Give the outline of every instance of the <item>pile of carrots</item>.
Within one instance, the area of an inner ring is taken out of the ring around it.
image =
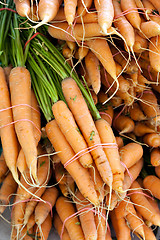
[[[0,32],[4,37],[0,42],[0,135],[3,151],[0,157],[0,215],[3,219],[3,213],[8,206],[12,206],[11,217],[11,240],[48,239],[50,231],[53,225],[62,240],[110,240],[116,235],[116,240],[130,240],[134,233],[139,239],[152,240],[156,239],[154,228],[160,226],[160,212],[158,204],[160,197],[160,127],[159,86],[160,58],[160,2],[155,0],[82,0],[73,1],[67,0],[43,0],[37,1],[21,0],[14,0],[15,7],[13,1],[7,0],[4,4],[0,2],[0,19],[7,28],[0,27]]]

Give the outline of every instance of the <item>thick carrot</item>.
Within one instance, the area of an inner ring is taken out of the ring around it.
[[[64,10],[66,18],[67,21],[70,26],[72,25],[75,18],[76,13],[77,1],[78,0],[71,1],[73,0],[64,0]]]
[[[16,6],[16,10],[20,16],[25,17],[29,16],[30,11],[31,9],[30,5],[30,1],[28,0],[24,0],[22,1],[18,0],[14,0]]]
[[[151,147],[156,148],[160,146],[160,135],[157,133],[149,133],[145,135],[144,134],[143,141],[144,143]]]
[[[42,225],[43,221],[44,222],[52,208],[55,204],[56,200],[58,197],[58,191],[55,187],[51,187],[51,188],[46,189],[43,195],[42,194],[42,198],[45,202],[46,200],[46,203],[40,201],[37,205],[35,209],[35,221],[38,226]]]
[[[158,36],[160,33],[160,27],[158,23],[154,21],[150,20],[151,21],[142,22],[140,26],[141,30],[142,34],[141,32],[142,37],[144,36],[145,38],[149,38]]]
[[[68,163],[65,167],[67,171],[68,171],[75,181],[79,189],[83,196],[87,198],[95,205],[99,205],[99,201],[96,192],[94,188],[94,184],[91,179],[87,169],[83,168],[77,160],[74,161],[70,163],[68,162],[70,159],[74,159],[75,155],[75,154],[62,133],[59,128],[55,120],[53,120],[46,124],[46,131],[47,135],[53,146],[55,150],[56,151],[57,151],[63,165],[67,163]]]
[[[100,136],[100,137],[102,144],[111,144],[111,145],[104,147],[104,151],[111,167],[112,172],[113,176],[113,181],[112,186],[113,190],[120,192],[122,191],[122,188],[124,176],[123,170],[120,162],[120,158],[118,150],[118,148],[116,145],[116,140],[113,131],[108,123],[108,122],[103,119],[100,119],[95,122],[95,124],[97,129]],[[112,145],[113,143],[113,147]],[[115,143],[115,147],[114,145]],[[113,160],[114,158],[114,162]]]
[[[11,107],[10,96],[9,92],[5,78],[4,70],[0,66],[0,87],[1,85],[0,92],[0,134],[4,157],[7,165],[10,170],[11,171],[16,182],[18,181],[18,174],[16,166],[16,163],[18,155],[18,143],[13,123],[12,109],[5,110],[3,110]]]
[[[52,109],[54,116],[59,127],[62,132],[70,145],[76,154],[77,154],[80,152],[85,155],[80,156],[79,154],[79,160],[83,167],[90,167],[93,161],[91,156],[90,153],[87,152],[87,145],[76,123],[72,114],[72,113],[67,106],[64,101],[60,100],[53,104]],[[72,99],[72,101],[75,101],[77,99]]]
[[[8,170],[8,167],[7,167],[3,152],[2,152],[0,156],[0,184],[2,182]]]
[[[137,121],[141,121],[146,120],[146,117],[142,111],[138,103],[136,102],[135,101],[131,107],[130,107],[128,111],[132,120]]]
[[[129,117],[122,114],[120,116],[116,115],[118,116],[117,118],[115,114],[115,117],[113,121],[114,127],[121,133],[119,134],[129,133],[133,131],[135,126],[134,121]]]
[[[85,239],[81,226],[76,223],[79,222],[78,216],[74,215],[76,214],[76,210],[74,206],[71,202],[69,202],[67,198],[60,196],[56,202],[56,210],[60,218],[67,230],[71,240],[83,240]]]
[[[50,214],[49,213],[47,217],[40,227],[36,225],[35,226],[35,231],[34,229],[35,235],[35,239],[42,239],[47,240],[52,227],[52,219]]]
[[[144,188],[145,188],[151,191],[152,195],[158,199],[160,199],[160,193],[158,189],[159,189],[160,183],[160,179],[157,177],[153,175],[149,175],[145,177],[143,181],[143,184]]]
[[[97,239],[97,231],[94,219],[94,214],[92,210],[93,209],[93,205],[83,197],[79,191],[77,193],[76,191],[74,202],[75,200],[77,212],[82,211],[79,215],[79,217],[82,229],[86,240],[92,240]],[[85,209],[84,210],[84,211],[81,210]]]
[[[160,66],[159,68],[160,62],[160,56],[159,58],[160,52],[160,37],[158,36],[154,37],[153,36],[150,40],[149,45],[149,54],[150,64],[153,69],[157,72],[160,72]]]
[[[112,172],[105,154],[101,145],[101,141],[93,120],[86,103],[81,92],[76,83],[72,78],[67,78],[62,81],[62,90],[69,107],[73,114],[76,121],[89,147],[95,148],[93,147],[97,145],[99,146],[96,149],[91,151],[91,154],[94,160],[98,170],[104,182],[107,183],[110,187],[112,184]],[[75,99],[75,101],[72,100]]]
[[[107,34],[107,28],[108,30],[111,26],[113,21],[114,15],[114,9],[113,5],[112,0],[94,0],[94,4],[97,11],[98,17],[98,22],[103,32]]]
[[[122,12],[123,10],[126,14],[126,17],[133,27],[139,30],[140,29],[141,19],[139,15],[139,13],[136,5],[134,0],[121,0],[121,4]]]
[[[30,74],[28,70],[24,67],[16,67],[12,69],[12,70],[9,77],[9,81],[11,96],[11,101],[13,106],[17,105],[17,106],[13,108],[13,115],[15,123],[15,128],[17,135],[18,139],[20,143],[26,158],[27,165],[35,181],[38,182],[37,175],[37,150],[33,132],[33,126],[31,122],[32,121],[31,114],[31,83]]]
[[[0,189],[0,214],[2,214],[6,208],[9,203],[10,199],[14,193],[15,193],[17,188],[17,184],[13,178],[12,174],[10,171],[7,176],[6,176]]]
[[[57,212],[54,213],[53,222],[54,226],[56,229],[60,237],[62,229],[63,225],[63,224],[58,214],[57,213]],[[64,226],[63,235],[62,233],[62,238],[60,239],[65,240],[70,240],[70,238],[67,231],[65,227]]]
[[[159,212],[158,214],[149,202],[148,202],[147,198],[143,193],[139,184],[137,181],[134,181],[132,184],[130,189],[134,189],[135,190],[130,190],[131,194],[130,196],[131,200],[135,205],[135,207],[140,214],[147,220],[151,222],[153,224],[159,226],[160,224],[160,217]],[[137,193],[138,192],[140,193]]]
[[[87,56],[89,50],[88,47],[84,46],[79,46],[79,47],[76,52],[74,56],[75,56],[76,60],[77,58],[80,63],[83,59],[84,58]]]
[[[99,90],[100,92],[101,82],[100,71],[99,64],[100,66],[98,58],[95,55],[95,54],[90,51],[89,51],[85,58],[85,64],[88,75],[88,76],[90,79],[92,87],[95,93],[98,94]]]
[[[135,125],[134,131],[135,135],[139,137],[143,136],[148,133],[154,133],[155,132],[152,128],[148,127],[145,123],[139,122]]]
[[[122,14],[121,5],[120,7],[120,2],[115,0],[113,0],[114,12],[114,19],[115,17],[113,24],[114,22],[115,27],[118,28],[118,29],[122,35],[125,39],[128,46],[128,47],[133,48],[133,47],[135,43],[135,35],[134,30],[131,24],[127,21],[126,17]]]
[[[137,143],[132,143],[134,142],[130,143],[129,143],[121,148],[120,149],[119,151],[121,162],[124,163],[127,168],[130,168],[131,167],[142,158],[143,154],[143,149],[141,145]]]

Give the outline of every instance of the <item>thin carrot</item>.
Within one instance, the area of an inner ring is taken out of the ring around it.
[[[67,78],[62,81],[62,90],[69,107],[72,112],[77,123],[89,147],[93,147],[97,145],[99,146],[96,149],[91,151],[91,154],[94,160],[98,170],[104,182],[108,184],[110,187],[112,184],[112,172],[105,154],[103,150],[98,132],[96,128],[93,120],[86,103],[81,92],[76,83],[72,78]],[[72,100],[75,99],[75,101]]]
[[[2,152],[0,156],[0,182],[2,182],[8,170],[8,167],[7,167],[3,152]]]
[[[71,240],[83,240],[85,239],[81,226],[78,224],[77,224],[79,221],[78,216],[74,215],[76,214],[76,210],[74,206],[71,202],[69,202],[67,198],[63,197],[59,197],[57,201],[56,202],[56,210],[60,218],[67,230]],[[62,235],[62,232],[61,233]]]
[[[106,239],[110,240],[110,236],[109,231],[107,224],[106,217],[106,209],[101,209],[100,212],[96,212],[95,215],[95,222],[97,230],[97,240],[105,240],[108,235],[108,238]]]
[[[141,53],[147,49],[148,47],[148,43],[147,39],[146,39],[139,35],[137,31],[135,31],[135,42],[133,46],[133,51],[136,53]]]
[[[95,55],[95,54],[90,51],[89,51],[85,58],[85,64],[87,72],[91,82],[92,87],[95,93],[96,93],[97,95],[100,90],[101,84],[100,71],[99,64],[100,66],[98,58]]]
[[[37,182],[37,150],[35,141],[33,133],[33,126],[31,122],[32,121],[31,114],[31,83],[30,74],[28,70],[24,67],[16,67],[12,69],[12,70],[9,77],[9,81],[11,96],[11,102],[13,106],[17,106],[13,109],[13,115],[15,123],[15,128],[17,136],[22,148],[26,158],[27,165],[35,181]]]
[[[105,148],[104,146],[104,151],[110,164],[113,176],[113,181],[112,186],[113,190],[120,192],[122,191],[122,188],[124,176],[122,167],[120,162],[120,158],[118,150],[118,147],[114,146],[112,146],[113,143],[113,145],[116,144],[116,140],[113,131],[108,123],[108,122],[103,119],[100,119],[95,122],[95,124],[97,129],[100,136],[100,137],[102,144],[111,144],[111,146]],[[113,161],[114,158],[114,163]]]
[[[64,0],[64,10],[66,18],[67,21],[70,26],[72,25],[75,18],[76,13],[77,1],[78,0],[72,1],[68,0]]]
[[[78,16],[82,16],[82,17],[87,13],[89,8],[90,8],[92,4],[92,0],[78,0],[77,7],[77,14]]]
[[[155,36],[157,37],[153,37],[150,39],[149,46],[149,51],[150,49],[149,54],[150,64],[153,69],[157,72],[160,72],[159,63],[160,65],[160,56],[159,58],[160,50],[160,40],[159,36]]]
[[[54,226],[56,229],[60,237],[62,230],[63,224],[58,214],[57,213],[57,212],[54,213],[53,222]],[[60,239],[65,240],[70,240],[70,238],[67,231],[65,227],[64,226],[63,235],[62,233],[62,238]]]
[[[155,168],[155,172],[158,177],[160,178],[160,166],[156,166]]]
[[[149,175],[145,177],[143,181],[144,188],[145,188],[151,191],[152,195],[158,199],[160,199],[160,194],[158,190],[159,188],[160,183],[160,179],[157,177],[153,175]]]
[[[58,125],[60,129],[64,135],[68,142],[71,146],[75,153],[77,153],[81,152],[85,154],[83,156],[79,156],[79,160],[83,167],[90,167],[93,161],[91,156],[90,153],[87,153],[87,145],[75,121],[71,111],[69,109],[65,103],[61,100],[60,100],[53,104],[52,109],[54,116]],[[76,101],[76,99],[72,99],[72,101]]]
[[[52,219],[50,214],[48,214],[48,215],[44,222],[43,222],[41,226],[38,226],[36,224],[34,230],[35,234],[35,238],[38,239],[42,239],[47,240],[52,227]]]
[[[67,171],[68,171],[75,181],[79,189],[83,196],[88,198],[94,205],[99,205],[99,201],[96,192],[94,188],[94,184],[91,179],[87,169],[83,168],[77,160],[74,161],[70,163],[68,163],[69,160],[74,158],[75,154],[60,130],[55,120],[53,120],[46,124],[46,132],[48,137],[56,151],[57,151],[63,165],[67,163],[69,164],[65,166],[65,167]]]
[[[118,136],[114,137],[116,138],[116,142],[118,146],[118,148],[120,148],[124,146],[124,143],[122,137]]]

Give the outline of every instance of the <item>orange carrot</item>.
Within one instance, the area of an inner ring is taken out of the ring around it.
[[[156,167],[157,166],[159,166],[160,164],[160,149],[158,148],[156,148],[152,150],[151,153],[151,157],[150,155],[151,159],[151,164]]]
[[[143,141],[144,143],[151,147],[156,148],[160,146],[160,135],[157,133],[149,133],[145,135],[144,134]]]
[[[0,203],[1,201],[0,208],[0,214],[2,214],[6,208],[9,203],[10,199],[14,193],[15,193],[17,188],[17,184],[13,178],[12,174],[10,171],[7,176],[6,176],[0,189]]]
[[[13,123],[12,109],[5,110],[3,110],[11,107],[11,105],[9,91],[7,85],[3,68],[0,67],[0,87],[1,85],[0,92],[0,134],[4,157],[7,165],[10,170],[11,171],[16,182],[18,182],[19,177],[18,176],[17,168],[16,167],[16,163],[18,155],[18,143]]]
[[[86,200],[85,199],[81,194],[79,191],[77,192],[76,192],[74,200],[76,204],[76,208],[78,212],[81,211],[82,211],[79,215],[80,223],[86,240],[95,239],[97,239],[97,231],[94,219],[94,213],[92,212],[93,206],[93,205]],[[81,210],[85,209],[84,210],[84,211]]]
[[[142,35],[141,33],[142,37],[144,36],[145,38],[149,38],[158,36],[160,33],[160,28],[159,24],[151,20],[150,21],[142,22],[140,27],[141,29]]]
[[[149,54],[150,64],[153,69],[157,72],[160,72],[160,66],[159,68],[160,62],[160,56],[159,58],[160,52],[160,40],[159,36],[155,36],[157,37],[153,37],[150,39],[149,46]]]
[[[158,190],[160,185],[160,179],[157,177],[153,175],[149,175],[145,177],[143,181],[144,188],[149,189],[147,190],[151,191],[152,195],[158,199],[160,199],[160,194]]]
[[[139,15],[137,7],[134,0],[121,0],[121,5],[122,11],[125,11],[126,13],[126,17],[133,27],[137,29],[140,29],[141,19]]]
[[[108,240],[110,240],[110,235],[109,230],[106,225],[107,221],[106,220],[106,209],[103,209],[98,212],[96,212],[95,217],[95,222],[97,230],[97,240],[105,240],[106,238],[106,236]]]
[[[130,197],[132,202],[135,203],[135,207],[137,210],[142,216],[145,219],[149,221],[153,224],[159,226],[160,224],[160,216],[151,205],[148,201],[146,196],[143,193],[140,186],[137,181],[134,181],[131,186],[132,187],[130,188],[135,190],[130,190],[131,194]],[[137,193],[138,192],[140,193]]]
[[[31,83],[30,74],[28,70],[24,67],[16,67],[12,69],[12,70],[9,77],[9,81],[11,96],[11,101],[13,106],[17,105],[17,106],[13,108],[13,113],[14,121],[16,121],[15,125],[15,129],[17,134],[18,139],[20,143],[26,158],[27,165],[35,181],[37,182],[37,150],[35,141],[33,133],[33,126],[31,122],[32,121],[31,114],[31,101]],[[28,105],[30,106],[24,106],[26,105],[24,104]]]
[[[145,123],[139,122],[135,125],[134,131],[135,135],[139,137],[142,136],[143,136],[148,133],[154,133],[155,132],[152,128],[148,127]]]
[[[88,47],[84,46],[79,46],[79,47],[75,54],[75,58],[78,59],[79,62],[83,60],[82,59],[86,57],[88,53],[89,50]]]
[[[158,11],[159,13],[160,11],[160,3],[155,0],[149,0]]]
[[[64,0],[64,10],[66,18],[67,21],[70,26],[72,25],[75,17],[77,4],[77,0],[74,1],[70,0],[72,1],[68,0]]]
[[[100,66],[98,58],[95,55],[95,54],[90,51],[89,51],[85,58],[85,64],[87,72],[91,82],[92,87],[95,93],[96,93],[97,95],[100,90],[101,84],[100,71],[99,64]]]
[[[160,166],[156,166],[155,168],[155,172],[158,177],[160,178]]]
[[[30,10],[31,10],[30,5],[30,1],[28,0],[24,0],[22,1],[18,0],[14,0],[16,6],[16,10],[20,16],[25,17],[29,16]]]
[[[116,142],[118,146],[118,148],[120,148],[124,146],[124,143],[122,137],[118,136],[114,137],[116,138]]]
[[[80,16],[84,16],[88,10],[91,6],[92,4],[92,0],[78,0],[77,6],[78,4],[77,9],[77,15]]]
[[[56,229],[60,237],[62,229],[63,225],[63,224],[60,218],[56,212],[54,213],[53,222],[54,226]],[[70,240],[70,238],[67,231],[65,227],[64,226],[64,230],[62,236],[62,240]]]
[[[137,121],[141,121],[146,120],[146,117],[142,111],[138,103],[134,102],[132,106],[130,107],[128,111],[132,120]]]
[[[38,239],[42,239],[47,240],[51,229],[52,227],[52,219],[49,213],[47,217],[40,227],[36,225],[35,226],[35,232],[34,230],[35,234],[35,238]]]
[[[117,117],[115,115],[114,123],[113,123],[115,128],[121,133],[119,134],[129,133],[133,131],[135,126],[134,121],[130,118],[129,117],[122,114],[121,115]]]
[[[133,51],[136,53],[141,53],[147,49],[148,47],[148,43],[147,39],[146,39],[139,35],[137,31],[135,31],[135,42],[133,46]]]
[[[58,197],[58,191],[55,187],[51,187],[51,188],[46,189],[43,195],[42,194],[42,198],[45,202],[46,200],[46,203],[40,201],[37,205],[35,209],[35,221],[38,226],[42,225],[42,224],[45,220],[47,217],[49,213],[52,209],[51,209],[55,204],[56,200]]]
[[[90,153],[87,152],[87,145],[81,133],[78,128],[71,111],[70,111],[65,103],[61,100],[53,104],[52,109],[54,116],[58,125],[60,129],[64,135],[68,142],[71,146],[75,153],[77,153],[81,152],[85,154],[83,156],[79,156],[79,160],[83,167],[90,167],[93,161],[91,156]],[[74,101],[77,99],[71,99]]]
[[[94,205],[99,205],[98,197],[94,188],[94,184],[91,179],[87,169],[83,168],[77,160],[74,161],[65,166],[66,170],[68,171],[75,181],[79,189],[83,196],[88,198]],[[53,146],[55,150],[56,151],[57,151],[63,165],[67,163],[68,163],[69,160],[74,158],[75,154],[60,130],[55,120],[53,120],[46,124],[46,131],[47,135]]]
[[[29,218],[27,222],[27,230],[29,230],[34,227],[35,223],[35,221],[34,212]]]
[[[114,144],[116,144],[116,140],[113,132],[108,122],[103,119],[100,119],[95,122],[95,124],[97,129],[100,136],[100,137],[102,144],[112,144],[107,147],[104,146],[104,151],[110,164],[113,176],[113,181],[112,186],[113,190],[120,192],[122,191],[122,188],[124,176],[122,167],[120,162],[120,158],[118,150],[118,147],[114,147]],[[113,161],[114,158],[114,163]],[[113,147],[112,145],[113,143]]]
[[[72,112],[77,123],[89,147],[93,147],[97,145],[99,146],[96,149],[91,151],[91,154],[94,160],[98,170],[104,182],[108,184],[110,187],[112,184],[112,172],[105,154],[103,150],[98,132],[96,128],[93,120],[86,103],[79,88],[75,81],[71,78],[67,78],[62,81],[62,90],[69,107]],[[75,98],[75,101],[72,100]]]
[[[76,223],[79,223],[79,219],[78,218],[75,214],[76,214],[76,210],[74,206],[71,202],[69,202],[67,198],[63,197],[59,197],[56,203],[56,210],[60,218],[67,230],[71,240],[83,240],[85,239],[80,225]]]
[[[0,184],[2,182],[8,170],[8,167],[7,167],[3,152],[2,152],[0,156]]]
[[[94,0],[94,4],[97,11],[98,17],[98,22],[103,32],[107,34],[107,28],[108,30],[111,26],[113,21],[114,15],[114,10],[112,0]]]

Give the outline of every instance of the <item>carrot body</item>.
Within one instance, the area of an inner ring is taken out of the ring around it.
[[[104,182],[108,184],[110,187],[112,184],[112,172],[105,154],[103,150],[98,132],[96,128],[93,120],[86,103],[79,88],[75,81],[71,78],[67,78],[62,81],[62,90],[69,107],[72,112],[77,123],[89,147],[93,147],[98,144],[98,147],[94,150],[91,151],[91,154],[94,160],[98,170]],[[71,100],[75,98],[76,97],[76,98],[75,101]]]
[[[143,138],[143,142],[149,146],[155,148],[159,147],[160,145],[160,135],[156,133],[150,133],[146,134]]]
[[[42,224],[41,226],[41,230],[37,229],[40,227],[36,225],[35,226],[35,234],[37,239],[42,239],[47,240],[51,229],[52,227],[52,219],[49,213],[47,217],[45,220]]]
[[[90,51],[89,52],[86,56],[85,59],[85,63],[87,72],[90,79],[91,84],[93,89],[96,94],[99,92],[101,85],[100,71],[99,66],[99,61],[97,57]]]
[[[1,85],[0,92],[0,111],[1,109],[0,116],[0,133],[2,146],[5,160],[8,167],[12,173],[15,180],[16,182],[18,179],[18,174],[16,166],[16,163],[18,155],[18,143],[13,123],[12,109],[5,110],[3,109],[10,108],[11,106],[10,97],[9,92],[5,78],[4,70],[0,66],[0,87]],[[9,125],[7,126],[4,125]]]
[[[42,202],[39,202],[36,207],[35,210],[35,221],[38,226],[39,226],[44,222],[47,217],[49,213],[52,209],[51,209],[54,205],[58,196],[58,190],[54,187],[53,187],[46,189],[46,190],[42,196],[42,199],[47,202],[46,203]],[[50,204],[47,203],[49,202]]]
[[[147,39],[144,38],[137,33],[137,31],[135,31],[135,42],[133,46],[133,51],[136,53],[141,53],[146,50],[148,46],[148,42]]]
[[[154,37],[153,36],[150,40],[151,42],[149,44],[149,51],[150,49],[149,54],[150,64],[153,69],[157,72],[160,72],[160,55],[159,57],[160,53],[160,37],[158,36]]]
[[[66,170],[68,171],[75,181],[79,189],[83,196],[88,198],[93,204],[98,205],[99,203],[98,198],[96,192],[94,188],[94,184],[91,179],[87,169],[83,168],[77,160],[76,160],[66,165]],[[56,151],[57,151],[63,165],[67,163],[70,159],[74,158],[75,154],[60,130],[55,120],[50,121],[46,126],[46,132],[48,137]]]
[[[98,13],[98,22],[101,27],[103,32],[106,33],[107,33],[107,29],[111,27],[113,21],[114,15],[114,10],[112,0],[94,0],[94,4],[96,9]]]
[[[155,0],[149,0],[158,11],[159,13],[160,11],[160,3]]]
[[[25,17],[29,15],[31,9],[30,6],[30,1],[28,0],[24,0],[22,1],[18,0],[14,0],[16,6],[16,10],[20,16]]]
[[[108,238],[106,239],[110,240],[109,231],[109,230],[106,225],[106,211],[107,210],[103,209],[98,213],[97,211],[94,218],[95,218],[95,222],[97,230],[97,240],[105,240],[108,235]]]
[[[155,197],[159,199],[160,199],[160,194],[158,190],[160,185],[160,179],[157,177],[153,175],[148,175],[148,176],[144,178],[143,182],[144,188],[149,189],[153,195]]]
[[[137,121],[141,121],[146,120],[146,117],[142,111],[138,103],[133,103],[133,104],[129,109],[129,113],[132,120]]]
[[[154,166],[159,166],[160,164],[160,149],[158,148],[156,148],[152,150],[151,153],[151,164]]]
[[[151,20],[150,21],[142,22],[140,28],[141,26],[142,37],[144,36],[145,38],[149,38],[158,36],[160,33],[160,27],[158,23]]]
[[[64,102],[60,100],[53,104],[52,109],[54,116],[59,127],[62,132],[71,146],[75,153],[77,153],[81,152],[85,154],[83,156],[79,156],[79,160],[81,164],[85,167],[89,167],[92,163],[92,159],[90,153],[87,152],[87,145],[83,137],[80,132],[72,114],[72,113]]]
[[[56,210],[61,220],[65,226],[67,230],[71,240],[83,240],[85,239],[80,225],[76,224],[79,220],[77,216],[74,216],[74,215],[76,212],[74,205],[72,203],[68,202],[68,199],[64,197],[59,197],[56,203]]]
[[[77,4],[77,0],[74,1],[70,0],[64,0],[64,10],[66,18],[67,21],[69,25],[72,25],[75,17]]]
[[[7,173],[8,167],[7,167],[3,152],[2,152],[0,156],[0,184],[2,182],[4,178],[6,173]]]
[[[82,17],[86,14],[88,10],[91,6],[92,4],[92,0],[78,0],[77,6],[78,4],[77,10],[77,14],[78,16],[82,16]]]
[[[137,29],[140,29],[141,19],[138,12],[137,7],[134,0],[121,0],[121,5],[122,11],[125,11],[126,13],[126,17],[133,27]]]
[[[31,122],[29,121],[32,121],[31,114],[31,109],[29,106],[31,106],[31,81],[29,72],[26,68],[22,67],[15,67],[17,68],[13,68],[11,72],[9,77],[9,81],[11,96],[11,101],[13,106],[17,105],[17,106],[13,108],[13,113],[14,121],[16,121],[15,125],[15,129],[17,134],[18,139],[20,143],[26,158],[27,165],[30,170],[33,177],[34,177],[35,181],[37,181],[37,150],[35,141],[33,133],[33,126]],[[28,106],[23,106],[23,104],[25,104],[30,105]]]
[[[104,151],[110,164],[113,176],[113,182],[112,186],[113,190],[118,191],[122,191],[122,188],[124,176],[122,167],[120,162],[120,158],[118,150],[118,147],[115,148],[113,145],[106,147],[104,145]],[[96,126],[97,129],[101,139],[102,144],[116,144],[116,140],[113,132],[108,122],[103,119],[100,119],[95,122]],[[113,161],[114,158],[114,163]]]
[[[92,207],[94,206],[87,201],[85,199],[81,194],[82,193],[78,192],[77,191],[75,200],[76,204],[76,208],[78,212],[83,209],[85,210],[81,213],[80,213],[79,217],[82,229],[86,240],[92,240],[97,239],[97,231],[94,219],[94,213],[92,211]],[[88,209],[89,207],[90,209],[90,210]]]
[[[142,136],[143,136],[148,133],[154,133],[155,131],[151,128],[146,125],[146,124],[140,122],[136,124],[135,127],[134,131],[135,135],[139,137]]]
[[[124,115],[121,115],[117,117],[115,115],[114,123],[113,121],[114,126],[120,133],[121,134],[125,133],[129,133],[133,131],[135,126],[134,121],[130,118],[129,117]]]
[[[158,177],[160,178],[160,166],[156,166],[155,168],[155,172]]]
[[[62,229],[63,225],[63,224],[58,214],[56,213],[54,213],[53,222],[54,226],[56,229],[60,237]],[[70,238],[67,231],[65,227],[64,226],[64,230],[62,236],[62,240],[70,240]]]

